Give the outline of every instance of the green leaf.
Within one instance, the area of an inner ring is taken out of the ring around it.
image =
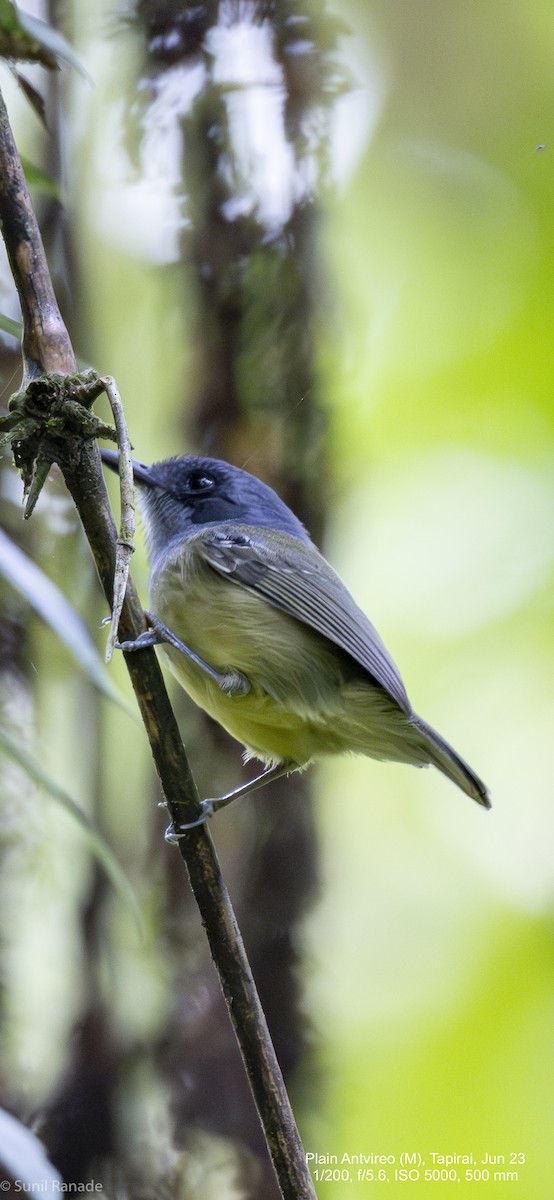
[[[9,317],[4,314],[0,313],[0,329],[21,341],[22,333],[22,328],[21,323]]]
[[[61,1178],[47,1157],[43,1145],[30,1130],[12,1115],[0,1108],[0,1129],[1,1163],[4,1173],[8,1173],[22,1184],[22,1192],[40,1191],[41,1196],[51,1197],[59,1195],[63,1185]],[[13,1194],[11,1185],[9,1191]],[[7,1181],[1,1180],[2,1185]]]
[[[47,23],[19,9],[13,0],[0,0],[0,56],[10,60],[21,61],[39,62],[46,68],[57,69],[60,62],[65,62],[72,66],[91,83],[91,77],[75,52],[60,33]]]
[[[46,116],[45,102],[43,97],[39,91],[13,66],[12,72],[19,86],[45,130],[48,132],[48,128]]]
[[[142,927],[142,919],[135,893],[111,849],[95,824],[68,793],[57,784],[28,749],[15,742],[7,732],[0,727],[0,750],[20,767],[33,782],[70,813],[84,831],[91,851],[103,868],[117,893],[132,911],[139,926]]]
[[[14,5],[11,0],[0,0],[0,29],[1,33],[6,34],[14,32],[18,26],[18,20]]]
[[[44,48],[48,57],[54,60],[57,65],[60,61],[68,63],[92,84],[93,80],[76,53],[66,40],[61,33],[45,22],[27,13],[20,10],[16,8],[18,21],[22,30]]]
[[[50,175],[21,155],[21,161],[28,185],[43,194],[58,200],[61,198],[61,189],[59,183]]]
[[[113,684],[84,622],[59,589],[44,573],[4,532],[0,529],[0,572],[60,638],[92,682],[100,691],[134,717],[136,713]]]

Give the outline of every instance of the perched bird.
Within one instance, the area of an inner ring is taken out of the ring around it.
[[[216,807],[282,774],[302,768],[320,756],[348,752],[420,766],[434,765],[484,808],[491,807],[485,785],[453,748],[412,709],[398,669],[375,629],[310,538],[300,521],[270,487],[245,471],[220,460],[189,455],[147,465],[134,462],[134,476],[146,528],[150,568],[150,630],[134,643],[122,643],[125,651],[160,642],[167,665],[195,702],[245,745],[247,759],[255,755],[267,768],[261,776],[216,801],[206,801],[205,817]],[[117,452],[102,449],[103,462],[117,472]]]

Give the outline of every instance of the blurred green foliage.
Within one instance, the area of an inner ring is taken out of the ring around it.
[[[372,1195],[517,1194],[539,1200],[548,1190],[554,1164],[549,1125],[553,1102],[552,975],[552,624],[554,402],[552,398],[554,277],[552,267],[554,144],[548,144],[554,116],[551,76],[554,13],[544,4],[379,3],[346,6],[366,53],[376,58],[381,91],[375,134],[330,210],[325,239],[334,275],[334,335],[321,331],[325,386],[333,416],[337,494],[331,552],[400,662],[412,700],[478,766],[492,791],[493,811],[483,821],[434,780],[359,763],[332,769],[323,806],[328,884],[307,936],[313,961],[308,992],[318,1015],[330,1087],[324,1116],[308,1122],[310,1150],[420,1154],[431,1167],[430,1152],[506,1155],[483,1179],[457,1184],[424,1180],[366,1184]],[[364,1186],[335,1182],[321,1187],[321,1196],[341,1200]],[[525,1165],[509,1166],[513,1152],[525,1153]],[[493,1175],[516,1169],[519,1182]]]

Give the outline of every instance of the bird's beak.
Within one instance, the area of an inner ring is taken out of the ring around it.
[[[132,462],[134,479],[137,484],[150,487],[155,486],[154,480],[152,478],[150,468],[145,464],[139,462],[133,459]],[[100,448],[100,455],[103,462],[112,470],[116,473],[119,473],[118,462],[118,452],[115,450]]]

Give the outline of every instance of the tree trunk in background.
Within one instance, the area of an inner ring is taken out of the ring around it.
[[[231,22],[226,24],[222,6],[142,1],[137,7],[146,33],[146,67],[156,92],[163,95],[163,72],[204,67],[205,79],[188,113],[182,116],[184,209],[189,222],[181,240],[183,268],[189,283],[192,263],[195,313],[191,378],[184,380],[182,449],[221,457],[248,469],[270,483],[302,519],[316,540],[321,538],[325,517],[326,473],[325,421],[316,388],[314,338],[321,282],[317,259],[317,203],[313,192],[304,186],[302,172],[309,162],[314,180],[322,173],[326,146],[309,132],[315,113],[324,111],[334,38],[321,50],[323,21],[291,4],[259,4],[243,7],[242,20],[253,39],[263,26],[269,35],[264,55],[258,47],[253,79],[240,79],[241,67],[248,77],[249,63],[233,60]],[[306,1051],[300,1005],[299,923],[315,893],[317,850],[311,802],[311,777],[295,775],[240,803],[248,812],[248,834],[233,852],[234,898],[246,945],[281,1066],[290,1083]],[[246,1143],[260,1155],[265,1171],[251,1195],[265,1200],[277,1193],[267,1162],[257,1119],[211,967],[206,962],[202,982],[210,1001],[196,1038],[190,1038],[181,1002],[176,1007],[173,1030],[168,1037],[168,1071],[174,1073],[176,1104],[186,1125],[208,1128]],[[264,86],[273,70],[273,117],[278,118],[273,147],[260,166],[261,146],[250,146],[252,174],[245,177],[240,134],[248,139],[248,118],[256,121],[256,84]],[[216,778],[234,780],[239,747],[205,717],[200,735],[211,766],[217,756]],[[285,147],[290,156],[289,176],[278,182],[291,191],[278,216],[266,214],[276,196],[267,195],[272,152],[277,157]],[[217,58],[208,52],[219,20],[218,36],[228,39]],[[233,122],[233,100],[238,104],[240,131]],[[174,1057],[175,1044],[182,1046],[182,1062]],[[186,1071],[189,1094],[179,1085]]]

